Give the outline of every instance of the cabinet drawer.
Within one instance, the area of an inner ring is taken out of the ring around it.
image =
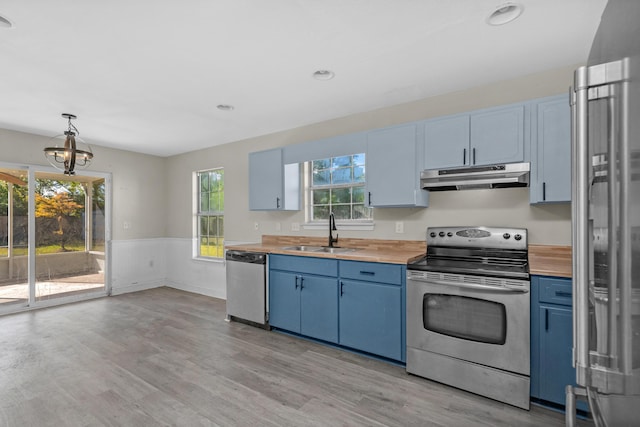
[[[338,261],[334,259],[328,259],[300,256],[278,255],[269,255],[269,269],[288,271],[303,274],[311,274],[324,276],[337,277],[338,269]]]
[[[400,285],[402,284],[402,265],[353,261],[340,261],[340,274],[341,278],[351,279]]]
[[[571,279],[558,278],[544,277],[540,277],[538,282],[539,290],[539,301],[542,302],[572,306],[572,283]]]

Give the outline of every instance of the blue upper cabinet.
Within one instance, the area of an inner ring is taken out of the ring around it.
[[[424,125],[425,139],[425,169],[434,169],[447,168],[465,165],[469,165],[469,149],[470,119],[468,114],[459,116],[449,117],[427,121]]]
[[[523,104],[509,107],[471,114],[470,121],[470,165],[486,165],[498,163],[512,163],[524,161],[525,133],[524,114],[525,108]]]
[[[532,162],[530,186],[530,203],[571,202],[571,114],[568,95],[560,96],[534,102],[532,110],[532,120],[534,124],[532,128],[532,141],[531,154]]]
[[[249,154],[249,210],[300,210],[300,189],[299,164],[285,165],[283,161],[283,150],[279,148]]]
[[[526,127],[525,118],[525,105],[518,104],[504,107],[476,111],[471,113],[428,120],[424,122],[424,163],[426,169],[438,169],[465,166],[484,165],[521,162],[525,160]]]
[[[369,132],[367,136],[366,167],[366,204],[371,207],[426,207],[428,203],[428,192],[421,189],[419,176],[423,166],[421,149],[418,145],[418,124],[412,123],[407,125],[395,126]]]

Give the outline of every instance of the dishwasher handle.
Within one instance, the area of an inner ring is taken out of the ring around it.
[[[264,253],[253,252],[232,250],[227,250],[225,258],[228,261],[232,261],[245,263],[258,264],[266,264],[266,254]]]

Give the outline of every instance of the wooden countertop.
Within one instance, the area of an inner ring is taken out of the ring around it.
[[[289,236],[274,236],[264,235],[261,243],[240,245],[230,245],[225,248],[232,250],[240,250],[289,255],[304,256],[385,263],[400,264],[406,264],[422,257],[426,252],[426,245],[424,241],[384,240],[370,239],[340,238],[338,246],[346,248],[356,248],[356,251],[335,254],[320,252],[308,252],[284,249],[285,247],[301,245],[322,246],[327,244],[326,238]]]
[[[535,275],[542,275],[572,278],[572,252],[570,246],[533,245],[529,245],[529,262],[530,274]]]
[[[357,248],[357,251],[333,254],[320,252],[308,252],[283,249],[288,246],[304,245],[321,246],[326,245],[325,238],[298,236],[276,236],[264,235],[261,243],[236,245],[227,246],[227,249],[261,252],[272,254],[278,254],[327,258],[399,264],[407,264],[422,257],[426,252],[426,246],[425,241],[361,239],[340,238],[339,247]],[[572,254],[570,246],[539,245],[531,244],[529,248],[529,260],[530,274],[572,278]]]

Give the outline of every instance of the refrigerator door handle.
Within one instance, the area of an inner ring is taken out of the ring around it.
[[[588,294],[589,266],[587,262],[589,249],[588,200],[589,185],[588,128],[588,109],[589,69],[585,66],[577,69],[574,75],[574,87],[572,95],[572,115],[574,119],[572,129],[572,169],[573,173],[572,188],[572,220],[573,268],[574,346],[574,365],[576,369],[577,383],[587,385],[585,374],[589,364],[589,348],[588,311],[589,303]]]

